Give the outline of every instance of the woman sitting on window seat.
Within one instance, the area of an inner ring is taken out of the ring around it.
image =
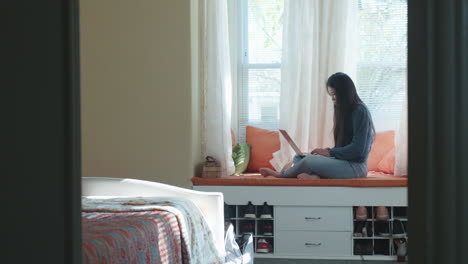
[[[326,85],[327,91],[331,97],[334,104],[334,130],[335,148],[316,148],[309,155],[308,153],[303,157],[296,155],[293,160],[293,166],[283,171],[279,172],[266,168],[260,168],[260,175],[287,178],[314,179],[324,178],[331,179],[348,179],[366,177],[368,172],[367,160],[374,138],[375,132],[371,115],[367,107],[358,96],[355,85],[349,76],[344,73],[334,73],[327,81]]]

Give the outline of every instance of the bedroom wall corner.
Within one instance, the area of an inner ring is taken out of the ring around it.
[[[82,135],[82,175],[92,177],[107,177],[132,178],[159,182],[189,188],[193,170],[196,136],[193,132],[195,128],[197,113],[193,113],[191,63],[191,44],[190,1],[180,0],[153,1],[149,0],[128,1],[124,0],[80,0],[81,59]]]
[[[200,64],[199,55],[200,57],[199,32],[199,10],[200,0],[190,0],[191,40],[191,55],[192,99],[192,156],[193,176],[201,176],[203,156],[202,158],[201,141],[201,131],[202,127],[201,122],[201,107],[200,76],[199,68]]]

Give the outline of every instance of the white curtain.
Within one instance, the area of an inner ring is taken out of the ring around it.
[[[204,156],[211,156],[220,161],[223,169],[222,176],[226,176],[234,173],[234,166],[232,158],[232,146],[230,130],[231,123],[232,86],[231,77],[229,45],[227,1],[200,0],[200,48],[202,104],[202,152]]]
[[[404,100],[403,109],[401,115],[399,128],[398,128],[395,139],[395,160],[394,175],[403,176],[408,176],[408,170],[407,168],[408,164],[408,119],[407,100]]]
[[[354,79],[357,54],[356,44],[357,36],[357,0],[285,0],[285,7],[283,37],[282,74],[280,113],[280,128],[286,129],[296,143],[302,151],[309,151],[318,147],[333,147],[334,143],[332,130],[333,126],[333,104],[326,90],[325,84],[328,77],[335,72],[345,72]],[[281,150],[273,154],[271,163],[279,171],[290,161],[294,154],[288,143],[281,136]]]

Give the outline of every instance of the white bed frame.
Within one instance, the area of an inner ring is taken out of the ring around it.
[[[131,179],[95,177],[82,177],[82,196],[97,196],[130,197],[138,196],[143,197],[179,197],[187,199],[191,201],[199,208],[207,223],[213,231],[215,243],[220,253],[225,256],[224,241],[224,201],[223,194],[219,192],[207,192],[190,190],[161,183]]]

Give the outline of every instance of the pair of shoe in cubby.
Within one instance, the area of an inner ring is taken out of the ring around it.
[[[260,253],[273,253],[273,223],[272,219],[270,220],[262,220],[256,219],[256,221],[248,220],[243,219],[238,220],[238,225],[240,230],[240,234],[251,233],[254,235],[255,252]]]
[[[407,236],[406,230],[407,225],[407,221],[403,221],[396,219],[391,220],[393,221],[377,221],[373,222],[367,221],[358,221],[354,222],[354,231],[353,236],[356,238],[364,238],[368,237],[370,238],[375,237],[382,238],[386,238],[390,237],[395,238],[406,238]]]
[[[274,214],[273,206],[268,205],[268,203],[264,201],[263,205],[253,205],[251,201],[246,205],[229,205],[225,204],[224,212],[226,220],[232,222],[237,236],[241,236],[244,234],[249,233],[253,234],[255,248],[255,252],[260,253],[273,253],[274,233],[273,221]]]
[[[247,219],[255,219],[259,218],[261,219],[268,220],[273,219],[273,206],[268,205],[266,201],[262,206],[255,206],[249,201],[247,205],[227,205],[225,202],[224,209],[224,215],[225,219],[231,219],[235,218],[238,219],[242,218]]]
[[[354,255],[390,255],[390,253],[391,249],[389,245],[389,241],[385,239],[378,240],[366,239],[363,239],[359,240],[355,240],[354,243]]]
[[[373,255],[398,256],[398,259],[406,259],[407,235],[407,207],[386,207],[382,206],[374,207],[353,207],[354,225],[353,239],[354,251],[354,255]]]
[[[407,234],[406,232],[407,228],[407,207],[386,207],[382,206],[376,207],[365,207],[361,206],[354,208],[354,237],[379,237],[384,238],[388,237],[399,238],[406,238]]]
[[[273,236],[273,225],[272,221],[258,221],[256,224],[255,221],[245,220],[239,220],[239,224],[240,234],[249,233],[255,234],[257,236]]]
[[[361,240],[355,241],[354,248],[354,255],[383,255],[388,256],[392,255],[402,257],[406,257],[407,253],[407,239],[392,239],[394,241],[390,241],[391,239],[380,239],[378,240],[364,239]],[[392,244],[388,243],[391,242]]]
[[[256,206],[251,203],[250,200],[246,206],[240,206],[239,209],[239,216],[245,218],[254,219],[258,218],[263,219],[273,219],[273,207],[269,206],[267,202],[264,202],[264,204],[260,206]]]

